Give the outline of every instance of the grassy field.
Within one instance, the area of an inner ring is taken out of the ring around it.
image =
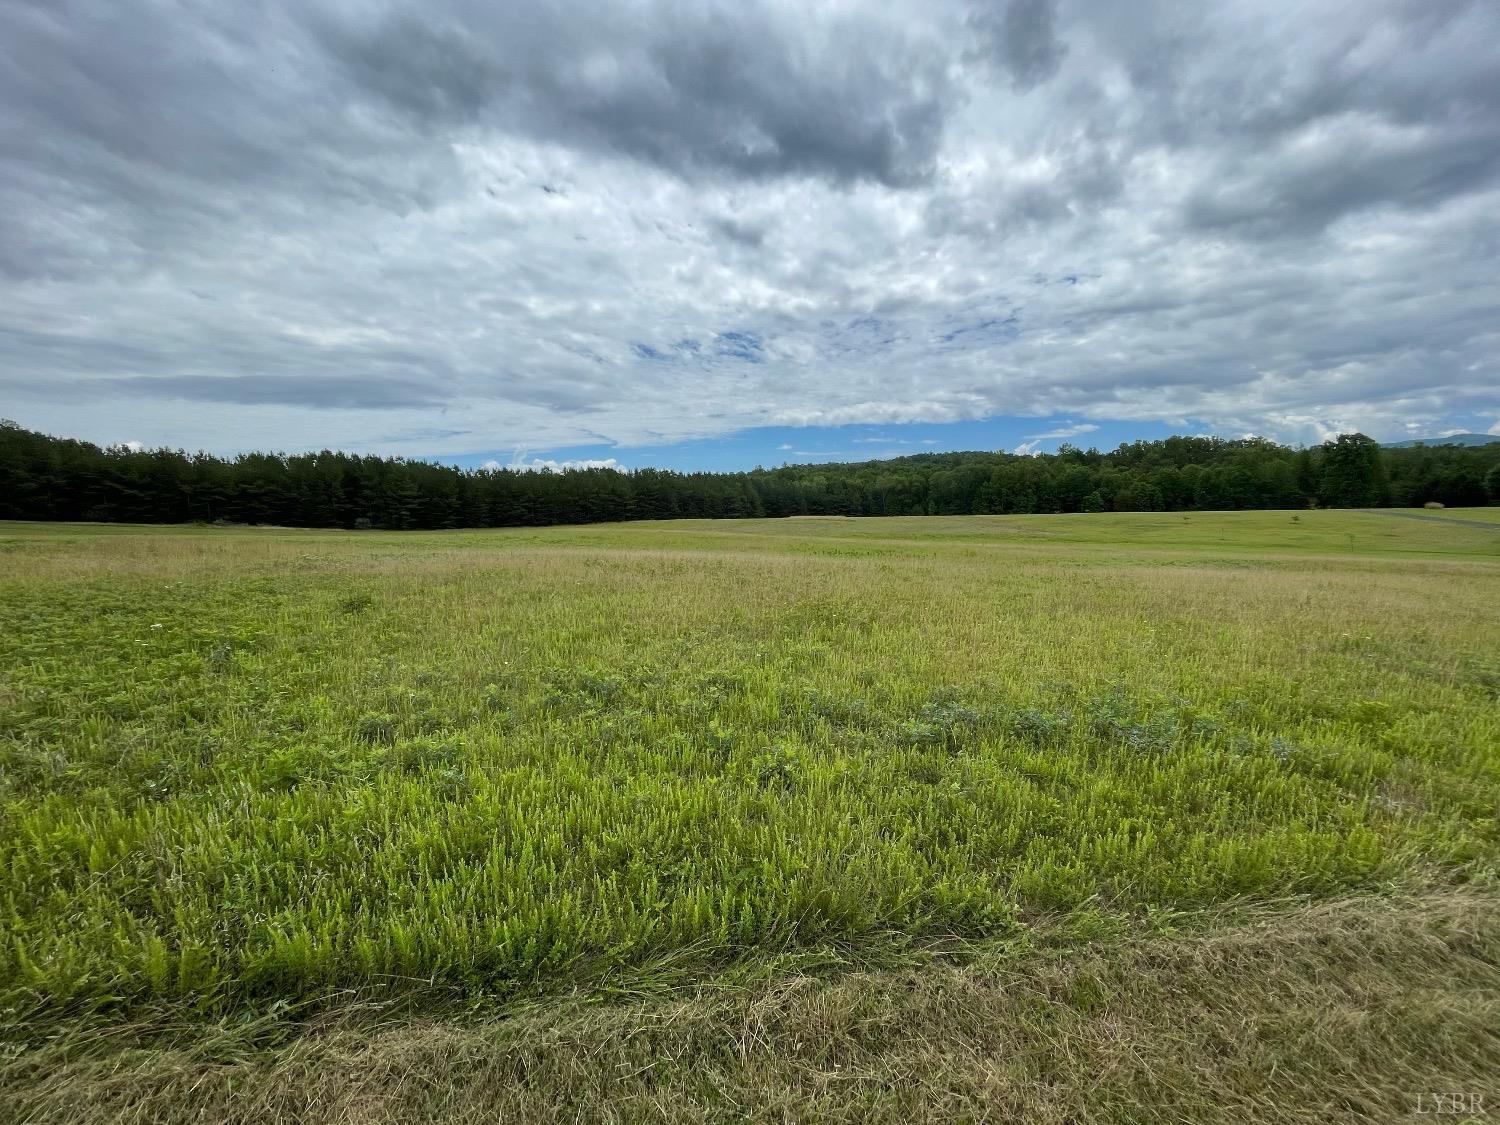
[[[1152,1107],[1197,1097],[1193,1120],[1383,1119],[1418,1110],[1419,1091],[1479,1091],[1500,1107],[1495,873],[1500,850],[1500,530],[1350,512],[694,522],[427,534],[0,524],[0,1110],[19,1120],[495,1120],[498,1106],[512,1117],[1150,1120]],[[1496,523],[1496,509],[1438,514]]]

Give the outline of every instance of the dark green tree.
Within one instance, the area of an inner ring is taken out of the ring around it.
[[[1340,435],[1322,446],[1319,464],[1320,500],[1325,506],[1341,508],[1379,506],[1389,502],[1390,485],[1378,443],[1362,433]]]

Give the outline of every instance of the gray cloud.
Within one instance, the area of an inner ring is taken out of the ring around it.
[[[462,0],[282,0],[190,9],[167,0],[10,2],[0,12],[0,394],[23,423],[104,441],[367,448],[411,454],[699,439],[758,424],[938,422],[1006,414],[1177,421],[1307,439],[1348,424],[1387,434],[1499,413],[1500,7],[1487,0],[1405,0],[1116,4],[1098,0],[909,0],[810,8],[789,0],[696,4],[616,0],[577,10]]]
[[[986,53],[1009,72],[1014,90],[1027,91],[1056,75],[1067,50],[1055,33],[1056,0],[1007,0],[1003,7],[997,3],[982,3],[970,17],[969,23],[981,35]]]
[[[733,243],[749,248],[757,249],[763,246],[767,233],[766,227],[756,223],[742,221],[732,217],[717,217],[711,220],[712,227],[719,235]]]
[[[1354,211],[1387,204],[1410,210],[1432,208],[1500,178],[1500,118],[1466,124],[1445,131],[1351,128],[1326,130],[1321,145],[1307,146],[1294,142],[1284,147],[1279,160],[1252,161],[1226,174],[1220,182],[1206,185],[1188,201],[1186,216],[1190,224],[1207,228],[1243,227],[1250,234],[1308,234]]]
[[[439,406],[446,400],[439,387],[410,380],[376,380],[333,377],[259,376],[132,376],[114,379],[94,379],[75,386],[79,394],[123,396],[248,405],[270,405],[330,409],[382,410]],[[436,431],[444,436],[460,432]]]
[[[421,125],[491,123],[516,132],[620,152],[680,173],[719,171],[754,177],[807,174],[898,185],[920,181],[929,174],[951,98],[944,58],[934,46],[883,32],[864,21],[750,4],[728,3],[687,7],[651,3],[639,10],[605,8],[586,19],[548,6],[461,5],[450,18],[395,8],[319,20],[319,37],[355,84]]]

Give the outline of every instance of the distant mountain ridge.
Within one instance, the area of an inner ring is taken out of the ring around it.
[[[1475,433],[1461,433],[1441,437],[1413,439],[1398,442],[1384,443],[1382,447],[1392,449],[1410,448],[1420,445],[1436,446],[1441,445],[1480,446],[1500,442],[1500,435]]]

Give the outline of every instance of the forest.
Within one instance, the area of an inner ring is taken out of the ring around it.
[[[880,461],[794,465],[727,473],[592,469],[546,472],[510,468],[466,470],[433,462],[325,451],[304,454],[250,453],[231,458],[177,450],[110,447],[38,433],[7,421],[0,424],[0,519],[110,522],[267,524],[302,527],[412,529],[573,524],[642,519],[780,517],[799,515],[897,516],[1125,511],[1171,511],[1488,505],[1500,502],[1500,442],[1478,447],[1431,445],[1386,449],[1364,434],[1345,434],[1314,448],[1290,448],[1265,439],[1186,436],[1128,443],[1108,452],[1065,445],[1055,454],[1022,456],[998,452],[932,453]]]

